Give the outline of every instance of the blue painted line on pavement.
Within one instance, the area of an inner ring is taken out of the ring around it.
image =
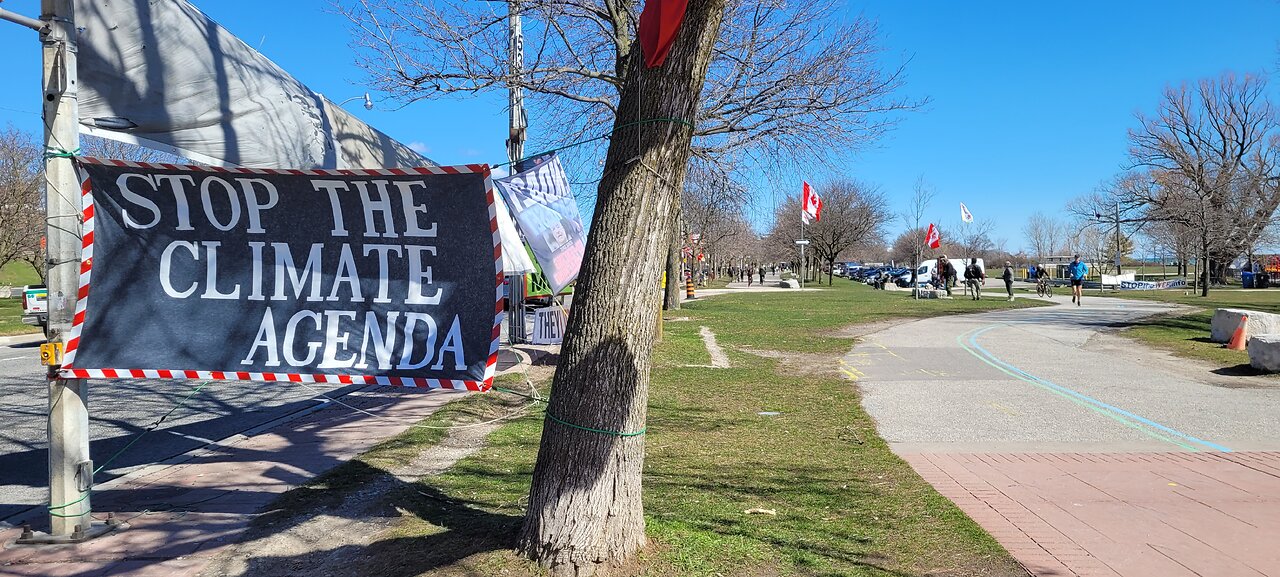
[[[976,342],[977,337],[989,331],[999,327],[999,325],[992,325],[973,332],[969,337],[969,344],[989,359],[1010,370],[1035,381],[1053,390],[1061,392],[1103,409],[1107,410],[1167,433],[1198,444],[1223,452],[1232,452],[1232,450],[1224,446],[1189,435],[1167,426],[1093,398],[1076,391],[1031,374],[1007,362],[1000,359]]]

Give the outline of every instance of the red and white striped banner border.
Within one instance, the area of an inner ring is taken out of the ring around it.
[[[494,251],[495,289],[495,314],[489,354],[482,381],[372,375],[341,375],[152,369],[82,369],[74,367],[75,352],[79,348],[82,326],[86,317],[90,291],[90,280],[93,261],[93,225],[94,207],[91,183],[87,174],[81,173],[82,215],[82,252],[78,293],[71,334],[66,343],[60,378],[101,378],[240,380],[268,382],[286,382],[385,385],[415,388],[484,391],[490,390],[496,372],[501,326],[504,317],[502,245],[498,227],[496,207],[497,198],[492,180],[490,167],[485,164],[382,169],[315,169],[311,170],[235,168],[138,162],[77,156],[76,162],[155,170],[183,170],[219,173],[307,176],[397,176],[459,174],[483,174]]]

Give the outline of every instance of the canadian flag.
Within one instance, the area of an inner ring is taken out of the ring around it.
[[[928,247],[932,249],[936,249],[940,247],[940,231],[931,223],[928,228],[925,241]]]
[[[806,225],[820,220],[820,213],[822,206],[822,201],[819,195],[813,191],[809,183],[803,182],[802,210],[802,220]]]

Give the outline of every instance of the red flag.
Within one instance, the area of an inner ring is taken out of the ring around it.
[[[819,195],[813,191],[809,183],[805,182],[803,184],[802,209],[802,220],[806,225],[820,220],[820,213],[822,205],[822,201]]]
[[[926,243],[929,248],[936,249],[940,247],[940,231],[931,223],[929,226],[926,236]]]
[[[688,0],[647,0],[640,16],[638,34],[646,67],[651,68],[661,66],[667,57],[686,12]]]

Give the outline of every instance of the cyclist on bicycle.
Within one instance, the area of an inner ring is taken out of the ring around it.
[[[1036,268],[1037,292],[1039,296],[1052,296],[1051,290],[1049,284],[1049,273],[1045,265],[1039,264]]]

